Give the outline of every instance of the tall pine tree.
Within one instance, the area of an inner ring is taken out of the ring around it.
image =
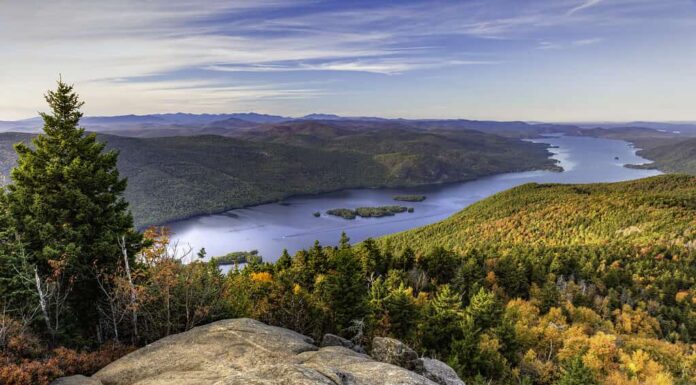
[[[118,152],[105,150],[105,144],[97,141],[95,134],[85,134],[85,130],[78,126],[82,114],[80,110],[83,104],[71,86],[60,80],[56,89],[44,96],[52,112],[40,114],[44,122],[44,133],[37,136],[30,146],[20,143],[15,146],[18,156],[18,164],[11,174],[13,182],[8,188],[8,204],[31,262],[44,274],[51,274],[57,266],[70,276],[73,286],[69,301],[73,314],[79,314],[78,324],[80,334],[87,335],[96,329],[97,314],[94,306],[100,294],[94,271],[111,272],[123,258],[119,240],[123,237],[130,259],[138,249],[142,238],[133,228],[133,220],[123,196],[126,184],[116,168]]]

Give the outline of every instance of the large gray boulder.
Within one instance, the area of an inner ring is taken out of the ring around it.
[[[437,385],[430,380],[418,374],[396,366],[374,360],[368,356],[341,346],[317,347],[310,338],[288,330],[271,326],[249,319],[231,319],[217,322],[164,338],[132,353],[112,363],[92,376],[103,385],[267,385],[275,384],[300,385]]]
[[[466,385],[458,376],[454,369],[443,362],[435,359],[427,358],[421,358],[422,366],[422,370],[421,374],[425,377],[441,385]]]
[[[409,370],[420,372],[422,369],[422,364],[417,353],[407,345],[400,341],[392,338],[384,337],[374,337],[372,345],[371,356],[376,360],[405,368]]]

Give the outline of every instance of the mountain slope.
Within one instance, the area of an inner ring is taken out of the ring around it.
[[[655,162],[641,166],[645,168],[655,168],[669,172],[688,173],[686,174],[696,175],[696,137],[689,139],[668,139],[657,141],[634,140],[634,143],[641,148],[637,154]]]
[[[130,203],[137,225],[157,224],[195,215],[219,212],[229,209],[276,201],[292,195],[317,193],[349,188],[406,186],[461,181],[497,173],[556,167],[546,151],[546,146],[477,132],[421,132],[398,128],[391,130],[369,130],[357,124],[341,125],[318,122],[302,122],[249,131],[247,137],[189,136],[140,138],[104,135],[98,137],[120,152],[118,168],[129,180],[126,196]],[[1,133],[0,138],[0,172],[7,176],[16,159],[11,144],[31,138],[29,134]]]
[[[385,237],[380,240],[398,249],[409,247],[424,253],[437,246],[462,251],[493,246],[497,249],[510,251],[520,247],[599,246],[613,243],[641,247],[667,247],[675,244],[696,247],[696,177],[683,175],[664,175],[634,181],[606,184],[567,185],[555,184],[526,184],[495,195],[476,203],[447,219],[435,224]]]

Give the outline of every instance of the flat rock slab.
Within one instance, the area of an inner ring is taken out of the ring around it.
[[[437,385],[430,380],[418,374],[390,364],[375,361],[368,356],[340,346],[318,348],[310,338],[283,328],[273,327],[252,319],[233,319],[221,321],[195,328],[187,332],[167,337],[134,352],[108,365],[93,376],[94,383],[64,382],[58,385],[268,385]]]

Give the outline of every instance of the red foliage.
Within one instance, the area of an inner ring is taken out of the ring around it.
[[[92,352],[80,352],[62,347],[55,349],[43,358],[34,360],[24,359],[13,361],[11,356],[0,354],[0,384],[7,385],[49,385],[55,378],[77,374],[90,375],[106,365],[133,350],[131,347],[115,344],[109,344],[102,346],[99,350]]]

